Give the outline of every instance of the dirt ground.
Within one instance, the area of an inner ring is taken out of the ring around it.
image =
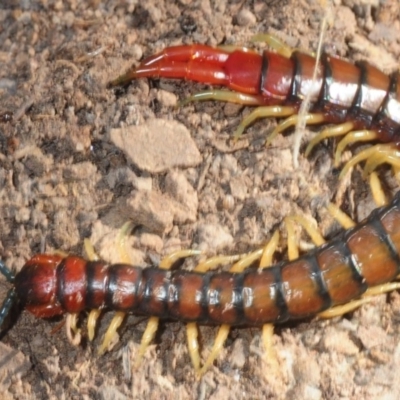
[[[171,45],[197,43],[212,45],[247,45],[255,33],[272,32],[293,47],[315,51],[324,10],[319,1],[251,1],[207,0],[89,1],[63,0],[21,1],[3,0],[0,5],[0,258],[17,272],[34,253],[60,251],[84,255],[83,239],[89,237],[99,255],[110,263],[122,260],[116,241],[122,224],[131,219],[135,228],[127,241],[131,263],[139,265],[156,265],[164,255],[181,248],[202,249],[206,255],[243,253],[262,246],[281,225],[284,217],[297,212],[315,220],[328,237],[339,229],[323,208],[327,201],[335,200],[358,221],[374,208],[368,188],[358,168],[349,180],[338,182],[338,171],[332,164],[334,141],[323,142],[307,160],[301,151],[298,168],[293,168],[293,134],[279,136],[267,150],[263,142],[277,121],[267,119],[253,124],[236,144],[232,140],[232,131],[251,108],[207,101],[176,108],[178,101],[208,86],[181,81],[139,79],[125,88],[109,89],[106,84],[145,57]],[[396,292],[378,298],[346,317],[325,321],[310,320],[277,327],[274,338],[279,368],[271,368],[264,360],[259,328],[233,329],[219,358],[201,380],[196,380],[187,351],[184,323],[162,321],[154,344],[150,347],[139,370],[132,368],[147,319],[129,315],[120,332],[120,339],[112,351],[99,358],[95,353],[113,313],[104,314],[94,342],[73,347],[67,340],[64,329],[56,330],[62,319],[42,320],[14,309],[0,342],[0,395],[2,399],[271,399],[399,399],[400,395],[397,372],[400,368],[400,295]],[[400,66],[400,7],[397,1],[335,0],[324,42],[325,51],[352,61],[367,60],[389,74]],[[216,327],[201,327],[201,345],[203,358],[209,353]],[[380,174],[388,194],[398,190],[389,170],[381,169]],[[319,128],[311,128],[302,139],[304,145]],[[0,294],[3,299],[9,286],[1,279]]]

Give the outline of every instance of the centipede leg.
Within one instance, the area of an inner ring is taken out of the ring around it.
[[[275,35],[268,33],[261,33],[254,35],[250,40],[254,43],[261,42],[265,42],[271,48],[275,50],[275,52],[287,58],[289,58],[296,49],[294,49],[287,45]]]
[[[265,99],[260,95],[253,95],[237,92],[225,90],[219,90],[208,90],[199,92],[192,95],[186,98],[179,103],[179,106],[183,106],[188,104],[192,102],[203,101],[208,101],[210,100],[227,102],[244,105],[253,106],[257,106],[265,104]]]
[[[15,289],[10,289],[7,294],[7,295],[2,304],[0,310],[0,328],[1,328],[4,322],[12,307],[16,300],[16,294],[14,290]]]
[[[76,313],[68,313],[66,317],[66,329],[67,337],[70,343],[75,346],[79,345],[81,341],[81,332],[79,328],[77,326],[77,322],[78,314]]]
[[[365,173],[369,173],[373,171],[377,166],[383,163],[387,163],[396,168],[400,168],[400,152],[396,144],[378,144],[362,151],[349,160],[345,165],[342,170],[339,176],[339,179],[342,179],[352,167],[365,160],[367,160],[368,165],[366,166]],[[368,164],[368,161],[371,157],[371,160]]]
[[[346,135],[354,128],[354,124],[351,122],[345,122],[345,123],[330,127],[323,130],[318,134],[309,142],[305,151],[306,158],[311,152],[315,146],[323,140],[329,138]]]
[[[266,146],[270,145],[276,136],[284,131],[290,127],[296,126],[296,125],[299,120],[300,116],[298,115],[293,115],[288,118],[279,124],[271,133],[266,141]],[[317,114],[319,113],[314,114],[310,113],[300,117],[305,121],[306,126],[307,125],[320,124],[325,122],[325,116],[322,114]]]
[[[374,200],[375,204],[379,207],[381,207],[387,204],[388,203],[387,199],[383,190],[378,176],[376,172],[372,172],[370,175],[369,183]]]
[[[375,131],[363,130],[358,131],[353,131],[347,134],[338,144],[335,153],[335,159],[334,164],[336,167],[339,166],[342,154],[345,148],[349,145],[353,143],[360,142],[372,141],[377,139],[377,134]],[[347,123],[350,124],[352,123]]]
[[[290,116],[297,112],[297,108],[290,106],[263,106],[257,108],[241,121],[234,133],[234,139],[236,140],[240,138],[246,128],[258,119],[264,118],[275,117],[285,117]]]

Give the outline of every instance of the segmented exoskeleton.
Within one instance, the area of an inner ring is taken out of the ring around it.
[[[102,262],[90,262],[78,257],[41,254],[31,258],[15,276],[2,264],[0,270],[13,285],[0,311],[1,325],[13,302],[17,301],[35,316],[46,317],[67,313],[74,314],[87,310],[99,310],[103,309],[169,319],[235,326],[253,326],[313,316],[331,307],[343,304],[362,295],[368,288],[375,287],[394,280],[400,273],[400,194],[397,195],[390,205],[375,210],[368,219],[351,229],[345,231],[333,240],[295,260],[283,262],[265,269],[249,268],[240,273],[228,272],[202,272],[179,270],[170,270],[153,267],[144,269],[126,264],[108,265]]]

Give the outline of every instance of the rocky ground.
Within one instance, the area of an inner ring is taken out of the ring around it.
[[[125,88],[109,89],[106,84],[145,57],[171,45],[197,43],[212,45],[247,45],[255,33],[272,32],[293,47],[316,51],[321,23],[326,12],[320,1],[225,1],[191,0],[103,1],[50,0],[23,2],[4,0],[0,8],[0,259],[17,271],[34,253],[60,251],[84,255],[83,239],[89,237],[99,255],[109,263],[122,259],[116,243],[121,226],[130,219],[135,226],[127,241],[131,263],[155,266],[164,255],[181,248],[202,249],[206,255],[243,253],[262,246],[280,226],[285,215],[299,213],[317,222],[327,237],[338,229],[322,206],[334,199],[358,221],[375,207],[359,169],[346,181],[338,182],[338,170],[332,166],[333,140],[319,145],[307,160],[301,153],[298,168],[293,167],[293,134],[279,136],[267,150],[263,142],[277,121],[264,119],[250,127],[239,142],[232,142],[232,131],[251,108],[208,101],[177,108],[178,101],[207,86],[182,81],[138,80]],[[400,397],[396,371],[400,368],[400,296],[396,292],[379,297],[347,317],[326,321],[311,320],[277,327],[274,339],[279,368],[272,368],[264,361],[259,328],[234,329],[217,361],[201,380],[196,380],[187,351],[184,323],[163,321],[139,371],[132,367],[147,319],[130,316],[120,331],[120,339],[113,350],[100,358],[95,353],[113,313],[103,315],[95,341],[74,347],[66,340],[64,329],[57,330],[61,320],[39,320],[25,312],[14,310],[0,344],[0,389],[4,399],[191,399],[326,399],[396,399]],[[400,13],[398,1],[335,0],[324,40],[325,51],[352,61],[367,60],[389,74],[400,67]],[[201,346],[204,357],[208,354],[216,328],[201,326]],[[388,195],[398,189],[388,169],[379,171]],[[311,128],[302,139],[305,144],[319,128]],[[3,299],[9,286],[3,278],[0,293]]]

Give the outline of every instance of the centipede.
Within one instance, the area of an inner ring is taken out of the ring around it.
[[[397,288],[385,285],[394,281],[400,273],[400,191],[389,204],[374,210],[368,218],[356,226],[346,229],[334,239],[301,256],[274,264],[269,259],[272,241],[264,248],[239,258],[219,257],[200,263],[192,270],[171,269],[175,259],[198,255],[195,250],[183,250],[164,259],[158,267],[144,268],[124,263],[112,264],[78,257],[46,254],[35,255],[15,274],[1,261],[0,270],[11,287],[0,309],[0,328],[15,303],[40,319],[67,314],[67,332],[72,342],[79,342],[80,334],[75,317],[88,310],[88,337],[93,340],[97,319],[103,310],[116,312],[99,350],[101,354],[108,348],[116,331],[127,313],[150,317],[139,351],[138,363],[152,338],[160,319],[186,322],[190,354],[195,370],[202,374],[215,359],[215,350],[201,368],[197,348],[196,324],[220,325],[223,338],[232,326],[265,326],[318,316],[368,295]],[[111,86],[126,84],[133,79],[155,77],[184,79],[224,86],[232,90],[211,90],[193,95],[187,101],[220,100],[259,107],[239,124],[234,136],[239,137],[250,124],[260,117],[288,118],[274,129],[269,140],[296,123],[301,102],[308,95],[312,101],[312,111],[305,116],[307,124],[337,124],[325,129],[312,140],[306,150],[307,155],[320,140],[335,136],[345,136],[337,146],[335,161],[340,160],[341,153],[347,145],[360,141],[379,141],[377,145],[360,152],[347,163],[342,172],[366,159],[365,171],[370,172],[383,163],[388,163],[395,169],[399,168],[400,100],[400,73],[387,75],[367,63],[354,64],[325,54],[319,63],[312,55],[298,51],[286,52],[265,50],[262,55],[244,48],[214,48],[202,45],[171,47],[146,59],[137,67],[111,82]],[[230,271],[215,271],[210,268],[222,262],[234,261]],[[312,77],[315,68],[318,72],[316,81]]]
[[[12,286],[0,310],[0,326],[2,325],[13,304],[17,302],[20,306],[39,318],[47,318],[64,314],[75,315],[91,309],[88,321],[89,336],[94,336],[95,322],[101,310],[112,310],[117,312],[117,322],[106,334],[108,342],[126,313],[149,316],[156,325],[159,318],[194,323],[233,326],[257,326],[307,318],[347,303],[374,289],[379,293],[385,290],[383,285],[396,279],[400,273],[400,193],[397,194],[388,206],[375,209],[365,221],[343,232],[334,239],[295,259],[270,265],[253,266],[253,261],[261,258],[263,252],[259,251],[246,256],[240,268],[233,268],[229,271],[208,271],[204,267],[210,259],[193,270],[171,269],[172,262],[179,258],[199,254],[193,250],[180,251],[158,267],[143,268],[123,263],[110,265],[99,261],[89,261],[80,257],[43,254],[36,255],[26,262],[20,271],[15,275],[1,262],[0,271]],[[76,331],[75,321],[72,329]]]
[[[298,113],[301,104],[307,97],[311,104],[310,111],[304,117],[306,125],[321,124],[332,124],[315,136],[309,143],[304,154],[309,155],[315,145],[326,138],[344,136],[337,146],[335,154],[335,166],[340,165],[342,152],[348,145],[358,142],[367,142],[374,141],[379,143],[359,153],[346,163],[342,170],[341,177],[353,166],[366,159],[365,172],[370,174],[379,164],[387,163],[397,170],[400,164],[400,73],[396,72],[390,75],[385,74],[375,67],[363,61],[354,64],[346,60],[323,53],[320,61],[310,54],[290,48],[270,34],[254,36],[253,41],[266,41],[272,49],[263,51],[262,54],[244,47],[230,46],[212,47],[200,44],[184,45],[169,47],[158,53],[145,58],[140,64],[111,82],[109,86],[126,85],[134,79],[145,78],[158,78],[181,79],[225,87],[230,90],[211,89],[197,93],[184,100],[182,105],[194,101],[213,100],[230,102],[250,106],[258,107],[241,121],[233,136],[238,139],[247,127],[258,119],[267,117],[286,118],[274,128],[267,140],[269,145],[276,135],[295,125],[300,117]]]

